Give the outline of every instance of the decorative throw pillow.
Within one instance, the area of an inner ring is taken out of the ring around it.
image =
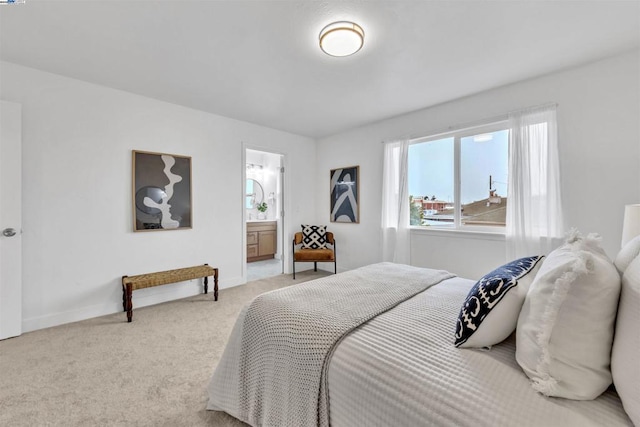
[[[303,236],[302,247],[306,249],[321,249],[326,248],[326,226],[302,225],[302,232]]]
[[[591,234],[584,238],[575,230],[571,230],[565,244],[548,255],[535,278],[527,295],[518,320],[516,335],[516,360],[531,380],[533,388],[545,395],[580,400],[592,400],[605,391],[612,381],[610,366],[614,326],[620,290],[620,277],[615,267],[599,245],[600,237],[596,234]]]
[[[505,340],[516,328],[517,320],[528,289],[542,263],[542,255],[517,259],[494,270],[483,277],[473,286],[463,304],[457,322],[455,340],[456,347],[467,348],[491,346]]]
[[[640,353],[640,333],[638,329],[640,325],[640,255],[628,265],[622,279],[622,286],[617,315],[616,325],[611,358],[611,367],[613,380],[625,410],[634,424],[640,427],[640,364],[638,360]]]
[[[628,242],[620,251],[616,257],[614,263],[620,274],[624,274],[625,271],[629,265],[640,253],[640,236],[637,236]]]

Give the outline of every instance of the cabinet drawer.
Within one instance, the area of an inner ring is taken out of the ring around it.
[[[247,232],[262,231],[274,231],[277,229],[277,225],[276,221],[261,221],[259,222],[251,222],[247,223]]]
[[[247,258],[257,257],[258,255],[258,245],[256,244],[252,245],[247,245]]]
[[[247,245],[253,245],[258,243],[258,232],[248,232],[247,235]]]

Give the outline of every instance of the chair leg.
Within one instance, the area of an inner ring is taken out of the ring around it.
[[[314,271],[317,272],[317,262],[314,262]]]
[[[295,261],[293,261],[293,280],[295,280]]]
[[[334,274],[337,274],[337,264],[335,260],[334,263]]]

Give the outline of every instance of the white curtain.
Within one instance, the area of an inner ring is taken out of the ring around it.
[[[406,264],[410,264],[409,219],[408,170],[408,157],[409,139],[384,143],[383,185],[382,204],[382,260]]]
[[[556,246],[563,236],[563,217],[562,213],[557,134],[556,105],[548,105],[510,113],[509,168],[506,237],[507,259],[512,260],[520,257],[547,254]]]

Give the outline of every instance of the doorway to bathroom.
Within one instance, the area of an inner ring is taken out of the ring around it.
[[[244,236],[246,240],[244,260],[247,282],[279,275],[285,273],[284,208],[284,154],[245,146],[244,156],[245,160],[243,209],[244,213]]]

